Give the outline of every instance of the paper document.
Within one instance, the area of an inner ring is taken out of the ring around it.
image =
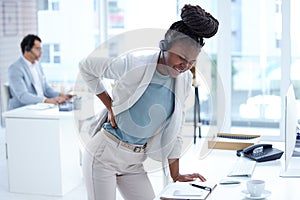
[[[47,103],[39,103],[31,105],[30,105],[26,107],[27,109],[34,110],[40,110],[49,109],[55,107],[55,104]]]
[[[198,182],[180,182],[172,183],[166,186],[162,192],[161,191],[160,198],[162,200],[169,200],[167,199],[180,200],[186,199],[195,200],[201,200],[206,199],[213,190],[217,185],[216,183],[205,182],[201,182],[197,181]],[[191,184],[203,186],[209,188],[211,188],[211,191],[192,186]]]

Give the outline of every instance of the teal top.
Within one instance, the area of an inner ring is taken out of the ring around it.
[[[153,136],[156,131],[162,124],[165,121],[172,115],[174,108],[174,84],[175,80],[169,76],[163,75],[156,71],[150,83],[144,93],[136,103],[132,107],[125,111],[115,116],[115,120],[117,124],[118,128],[113,128],[110,123],[104,123],[103,128],[121,140],[128,143],[133,144],[141,145],[145,144],[150,137]]]

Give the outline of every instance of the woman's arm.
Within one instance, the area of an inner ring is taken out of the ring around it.
[[[105,91],[105,87],[103,83],[102,82],[104,78],[106,78],[114,80],[119,80],[120,77],[126,73],[126,58],[121,57],[115,58],[90,57],[88,57],[80,62],[79,65],[80,73],[82,78],[88,86],[92,92],[96,93],[94,94],[99,94]]]
[[[111,124],[113,128],[117,128],[117,127],[114,116],[112,109],[112,100],[108,93],[105,91],[99,94],[97,94],[97,96],[103,103],[104,104],[108,111],[108,120]]]
[[[174,182],[178,181],[181,182],[193,181],[194,179],[198,178],[202,181],[206,181],[206,180],[203,176],[198,173],[188,174],[180,174],[179,171],[179,159],[169,159],[169,164],[170,174]]]

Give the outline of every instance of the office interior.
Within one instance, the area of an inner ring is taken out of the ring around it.
[[[295,0],[210,0],[167,0],[163,1],[115,0],[20,0],[11,1],[0,0],[0,36],[0,75],[1,113],[5,113],[7,109],[7,94],[5,88],[8,82],[7,77],[7,68],[21,55],[20,48],[20,41],[28,33],[38,34],[42,41],[43,52],[41,63],[48,80],[54,88],[63,92],[74,92],[80,94],[85,94],[87,89],[78,75],[78,63],[93,52],[99,52],[106,56],[118,56],[133,48],[158,48],[158,43],[169,26],[180,18],[180,9],[185,4],[197,4],[204,8],[219,20],[220,26],[216,36],[205,41],[205,45],[197,61],[196,86],[199,92],[199,96],[201,131],[201,139],[199,136],[199,130],[194,128],[194,113],[195,99],[193,93],[188,100],[186,122],[183,135],[186,147],[183,159],[182,170],[199,169],[210,174],[209,169],[216,169],[205,163],[205,158],[209,160],[216,150],[209,150],[204,154],[199,153],[207,141],[212,126],[216,126],[219,133],[248,134],[260,134],[261,141],[273,144],[280,149],[285,150],[285,110],[284,101],[288,89],[291,83],[294,89],[297,106],[297,119],[300,120],[300,41],[298,37],[300,30],[297,25],[299,1]],[[6,140],[6,125],[5,117],[1,115],[1,129],[0,133],[1,147],[1,180],[0,195],[7,199],[17,200],[32,199],[64,199],[86,199],[85,190],[83,182],[67,193],[61,196],[36,194],[22,194],[9,191]],[[157,162],[154,169],[149,173],[157,195],[170,180],[165,178]],[[84,99],[88,101],[92,99],[94,106],[90,113],[95,114],[100,110],[102,105],[98,102],[93,100],[93,94],[87,94]],[[271,160],[267,166],[273,164],[279,167],[285,162],[284,156],[277,162]],[[247,179],[243,178],[242,183],[238,188],[231,188],[227,192],[232,190],[239,194]],[[270,200],[274,198],[277,187],[272,185]],[[293,189],[299,178],[294,178],[289,185]],[[88,123],[80,115],[80,122],[88,127]],[[294,193],[289,199],[299,198],[300,194]],[[300,137],[299,128],[295,130],[295,138]],[[285,183],[287,179],[280,179],[278,174],[272,174]],[[237,158],[232,150],[232,161]],[[243,199],[242,195],[232,198]],[[222,192],[226,192],[226,188],[221,188]],[[205,167],[198,167],[198,162]],[[123,199],[119,194],[118,199]],[[197,137],[195,142],[194,133]],[[295,149],[299,148],[296,143]]]

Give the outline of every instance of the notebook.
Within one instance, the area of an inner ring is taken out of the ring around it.
[[[205,200],[213,191],[217,185],[217,183],[210,182],[206,181],[207,182],[202,182],[198,181],[196,182],[192,181],[194,182],[180,182],[172,183],[166,186],[160,195],[160,199],[163,200],[191,200]],[[210,188],[210,190],[197,187],[194,185],[202,187]],[[191,185],[193,184],[194,186]]]
[[[208,148],[211,149],[219,149],[232,150],[236,150],[243,149],[254,144],[258,143],[260,140],[260,135],[252,134],[243,134],[223,133],[219,133],[213,138],[208,140]]]

